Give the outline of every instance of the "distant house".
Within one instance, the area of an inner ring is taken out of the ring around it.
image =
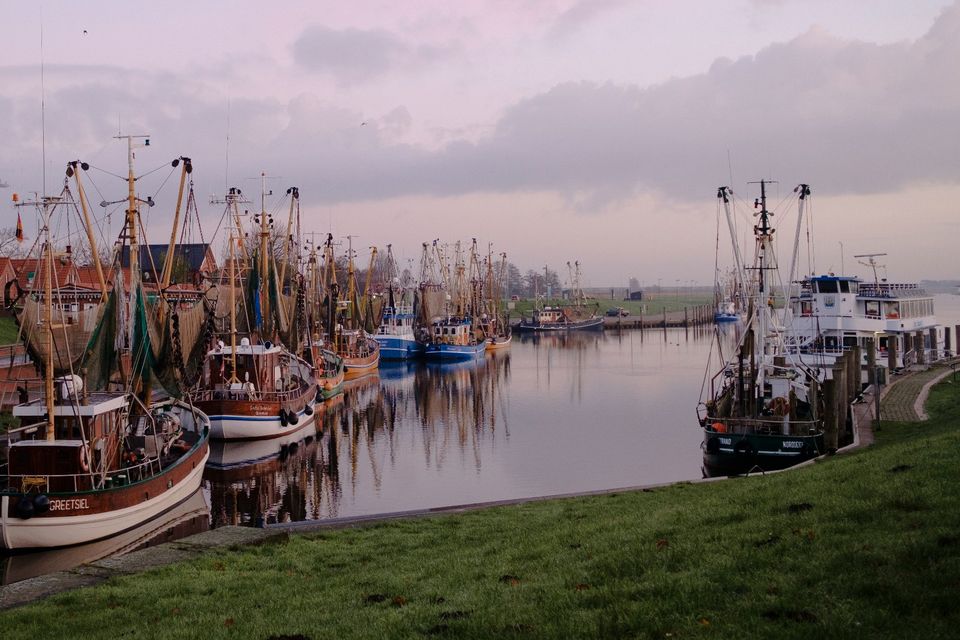
[[[643,300],[643,290],[637,290],[635,291],[630,291],[628,297],[629,300],[638,301]]]
[[[217,269],[216,259],[209,243],[178,244],[175,249],[172,283],[198,283],[205,278],[214,274]],[[161,276],[168,248],[167,244],[153,244],[139,247],[139,258],[142,281],[146,283],[156,282]],[[121,265],[125,268],[129,268],[130,262],[129,246],[123,246],[121,256]]]

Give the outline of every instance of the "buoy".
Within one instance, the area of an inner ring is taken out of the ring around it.
[[[727,429],[725,424],[721,422],[715,422],[711,425],[713,430],[718,433],[726,433]]]
[[[312,407],[309,404],[304,406],[304,414],[307,416],[312,416],[314,412]]]
[[[298,422],[298,416],[296,412],[292,410],[287,412],[287,420],[290,425],[296,425]]]
[[[280,409],[279,414],[279,419],[282,427],[286,427],[288,424],[287,416],[286,412],[282,409]]]
[[[25,520],[31,518],[35,512],[35,508],[32,500],[27,496],[23,496],[18,502],[16,506],[16,512],[18,517]]]
[[[46,513],[49,510],[50,504],[49,498],[43,494],[39,494],[33,498],[33,505],[35,513],[40,514]]]

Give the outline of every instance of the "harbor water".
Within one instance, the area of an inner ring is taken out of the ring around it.
[[[574,333],[565,335],[515,336],[511,349],[487,355],[474,363],[450,365],[381,363],[380,373],[346,383],[344,394],[317,414],[317,422],[280,441],[252,443],[214,443],[204,483],[211,500],[213,527],[228,524],[258,525],[299,520],[374,514],[497,500],[662,483],[701,477],[700,435],[695,411],[714,328]]]

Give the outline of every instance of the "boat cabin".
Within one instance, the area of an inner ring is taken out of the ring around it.
[[[231,389],[263,392],[284,389],[285,369],[281,348],[268,342],[252,345],[249,338],[242,338],[240,344],[236,348],[236,378],[238,382],[231,383],[231,370],[233,358],[233,348],[222,344],[208,353],[204,369],[204,382],[208,389]]]
[[[29,433],[28,438],[12,443],[9,449],[9,474],[14,484],[14,477],[43,483],[44,490],[53,492],[92,489],[90,468],[112,469],[120,466],[122,445],[120,438],[130,399],[127,393],[101,392],[82,394],[78,386],[75,393],[69,385],[74,383],[57,380],[58,397],[54,407],[54,440],[45,440],[47,425],[47,406],[42,398],[13,407],[13,415],[20,418],[24,425],[37,424],[37,429]]]
[[[434,323],[432,335],[433,342],[437,344],[442,344],[464,346],[470,345],[472,336],[471,323],[467,321],[448,320]]]

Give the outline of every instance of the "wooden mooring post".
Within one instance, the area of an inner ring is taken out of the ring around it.
[[[939,352],[937,338],[937,331],[936,327],[932,327],[928,330],[930,342],[931,350],[930,361],[933,362],[939,359]]]
[[[914,350],[917,356],[916,361],[919,364],[924,364],[926,359],[925,356],[924,335],[922,330],[918,330],[915,335],[914,341]]]
[[[836,451],[838,442],[837,429],[837,406],[835,390],[836,388],[836,379],[826,379],[822,385],[824,411],[824,445],[827,451],[831,452]]]
[[[896,334],[887,334],[887,344],[888,370],[891,374],[895,370],[897,362],[897,354],[898,340]]]

